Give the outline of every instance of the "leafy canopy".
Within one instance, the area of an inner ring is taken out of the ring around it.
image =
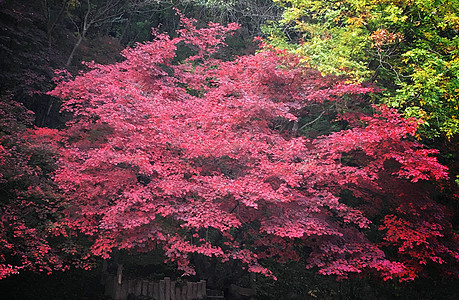
[[[399,256],[387,257],[383,250],[386,246],[366,236],[371,230],[381,230],[390,246],[398,244],[397,234],[414,246],[418,235],[400,231],[395,224],[399,220],[397,209],[411,200],[400,196],[388,204],[380,204],[389,192],[388,179],[408,185],[418,181],[446,178],[446,170],[432,155],[437,151],[425,149],[411,139],[418,125],[413,119],[406,120],[390,108],[367,105],[365,97],[373,88],[343,82],[337,77],[326,77],[302,63],[302,57],[268,47],[254,55],[243,56],[229,62],[212,58],[227,34],[239,27],[235,23],[226,26],[210,23],[207,28],[197,29],[193,20],[182,16],[182,27],[175,38],[156,33],[156,40],[123,50],[125,61],[111,65],[88,64],[91,70],[72,79],[63,77],[52,94],[64,100],[64,109],[75,116],[61,132],[60,162],[54,178],[67,198],[66,225],[87,234],[92,244],[88,255],[108,257],[113,249],[148,251],[158,246],[187,273],[194,273],[189,261],[190,253],[242,261],[249,271],[272,275],[263,265],[263,259],[271,257],[282,261],[299,258],[304,249],[308,249],[308,267],[317,267],[320,273],[345,277],[350,273],[372,271],[385,278],[400,277],[410,279],[422,273],[424,260],[438,264],[448,261],[454,264],[458,252],[441,238],[449,229],[445,226],[440,236],[426,232],[425,243],[443,246],[407,259],[403,247]],[[325,116],[336,119],[337,131],[308,138],[298,135]],[[370,222],[371,210],[378,207],[387,212],[385,227],[378,228]],[[190,48],[194,55],[180,62],[175,58],[178,46]],[[363,205],[345,204],[344,192],[359,200]],[[403,214],[400,219],[421,222]],[[441,218],[432,222],[448,222]],[[441,213],[443,208],[434,206]],[[427,199],[429,205],[436,204]]]
[[[33,119],[33,114],[22,105],[12,100],[10,96],[5,95],[0,98],[0,258],[0,279],[1,279],[24,270],[30,270],[50,273],[55,270],[67,269],[65,255],[62,249],[69,246],[63,238],[59,242],[53,241],[54,233],[53,223],[60,218],[59,207],[60,196],[51,177],[55,160],[56,149],[47,142],[49,136],[54,136],[55,131],[48,129],[29,130]]]
[[[280,46],[292,48],[304,55],[309,64],[327,74],[349,75],[356,81],[372,80],[387,90],[381,101],[392,107],[399,109],[407,117],[413,117],[423,121],[419,131],[425,138],[435,138],[443,135],[449,139],[459,132],[458,110],[459,72],[459,33],[459,2],[455,0],[438,0],[434,1],[420,0],[401,1],[397,0],[274,0],[285,7],[284,18],[279,26],[289,26],[302,37],[291,46],[275,25],[267,29],[273,43]]]

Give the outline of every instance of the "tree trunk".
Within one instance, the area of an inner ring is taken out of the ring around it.
[[[66,63],[65,66],[67,68],[71,65],[74,55],[76,51],[80,45],[85,35],[81,34],[80,35],[70,54]]]
[[[90,0],[87,0],[87,2],[88,8],[84,18],[82,31],[79,33],[79,37],[70,54],[66,63],[65,67],[68,68],[72,62],[74,55],[76,51],[80,45],[86,34],[91,25],[91,21],[88,21],[89,16],[90,12]]]

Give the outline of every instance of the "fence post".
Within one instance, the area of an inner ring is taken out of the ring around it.
[[[160,280],[159,285],[159,300],[165,300],[165,282],[164,280]]]
[[[184,285],[182,288],[182,300],[188,300],[187,293],[187,285]]]
[[[176,300],[183,300],[182,297],[182,290],[181,288],[177,286],[175,289]]]
[[[136,298],[137,296],[141,296],[142,294],[142,281],[140,280],[136,280],[135,285],[135,294]]]
[[[170,300],[176,300],[176,296],[175,287],[176,283],[175,281],[171,281],[170,284]]]
[[[203,299],[206,295],[206,282],[205,280],[201,280],[198,284],[197,298],[199,299]]]
[[[141,295],[146,296],[148,296],[148,292],[149,282],[145,280],[142,280],[142,290]]]
[[[160,283],[156,282],[154,283],[153,298],[153,299],[158,300],[160,299],[159,293],[160,287],[159,289],[159,284]]]
[[[147,296],[153,299],[155,299],[154,296],[154,284],[153,282],[149,282],[148,285],[148,292]]]
[[[197,299],[198,285],[198,283],[194,282],[192,284],[192,299]]]
[[[171,286],[170,284],[171,282],[169,277],[165,277],[164,279],[165,283],[165,300],[170,300],[170,299],[171,289],[170,291]]]
[[[192,300],[193,298],[193,293],[192,293],[193,291],[192,284],[191,282],[187,282],[187,300]]]

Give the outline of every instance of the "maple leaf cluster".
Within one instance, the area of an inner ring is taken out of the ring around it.
[[[32,124],[33,114],[22,105],[14,101],[8,96],[1,96],[0,101],[0,280],[24,269],[44,272],[65,269],[63,261],[57,250],[50,243],[52,222],[58,218],[58,209],[56,188],[50,176],[51,170],[45,169],[53,164],[52,152],[46,142],[40,143],[40,138],[47,141],[49,136],[54,134],[54,130],[42,129],[31,132],[26,128]]]
[[[163,246],[168,259],[175,261],[185,273],[194,273],[189,261],[191,253],[217,257],[223,260],[240,259],[250,271],[273,276],[261,263],[264,258],[272,257],[282,261],[301,258],[299,249],[310,248],[307,258],[310,267],[317,267],[320,273],[340,276],[372,270],[385,278],[413,278],[423,271],[418,266],[426,261],[457,263],[457,245],[443,243],[442,238],[448,229],[434,220],[423,223],[423,235],[417,235],[417,241],[408,229],[416,230],[420,220],[399,216],[410,212],[405,206],[418,200],[401,196],[393,197],[388,181],[410,186],[421,180],[440,180],[447,177],[447,170],[434,158],[435,150],[426,149],[412,139],[417,125],[413,120],[403,119],[397,112],[386,107],[367,105],[364,96],[373,88],[345,83],[338,77],[323,77],[318,71],[308,68],[297,55],[266,48],[253,55],[242,56],[230,61],[217,60],[213,55],[224,42],[225,36],[239,27],[235,24],[224,26],[210,23],[208,28],[196,29],[193,20],[182,17],[183,27],[175,38],[156,33],[156,40],[123,50],[124,61],[110,65],[87,64],[91,70],[71,80],[62,80],[51,94],[64,100],[63,109],[74,115],[60,134],[60,162],[54,178],[66,197],[65,225],[86,234],[93,243],[87,254],[108,258],[113,249],[146,251]],[[286,130],[299,124],[310,108],[326,105],[334,107],[341,130],[313,138],[302,137],[297,130]],[[385,245],[370,239],[367,233],[375,229],[372,221],[378,208],[387,213],[379,230],[385,234],[384,243],[400,245],[400,256],[388,257],[384,251]],[[423,252],[413,250],[410,245],[435,242],[444,248],[429,248]],[[188,47],[195,54],[178,63],[177,47]],[[445,210],[432,200],[421,199],[440,214]],[[362,202],[358,206],[346,203],[345,193]],[[415,214],[425,209],[417,207]]]

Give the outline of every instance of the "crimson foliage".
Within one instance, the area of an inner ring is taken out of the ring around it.
[[[208,28],[196,29],[193,20],[182,17],[183,27],[175,38],[156,33],[155,41],[124,50],[125,61],[110,65],[87,64],[91,70],[72,79],[63,78],[51,94],[64,100],[64,108],[75,116],[61,133],[60,165],[54,177],[68,200],[65,225],[87,234],[92,242],[89,254],[107,258],[114,248],[142,251],[163,247],[167,256],[187,273],[194,273],[189,261],[190,253],[241,260],[249,271],[272,275],[262,264],[264,258],[272,257],[280,260],[297,259],[307,246],[309,267],[318,267],[320,273],[345,277],[350,273],[373,271],[384,278],[412,279],[422,273],[425,263],[457,264],[457,247],[443,208],[428,198],[418,199],[402,196],[403,188],[421,180],[440,180],[447,177],[447,170],[432,156],[437,151],[424,148],[413,139],[417,123],[403,118],[393,110],[366,104],[364,94],[372,92],[371,88],[342,82],[338,78],[322,76],[302,63],[300,57],[273,49],[264,49],[254,55],[239,57],[232,61],[220,61],[212,56],[222,44],[225,35],[239,27],[232,23],[226,27],[210,23]],[[296,129],[310,126],[328,111],[313,116],[307,114],[329,105],[342,129],[312,138],[301,137]],[[188,47],[195,55],[177,63],[176,47]],[[378,230],[384,243],[368,236]],[[347,203],[345,194],[361,204]],[[437,215],[423,219],[432,210]],[[383,251],[395,247],[390,256]],[[304,123],[302,116],[312,121]]]
[[[59,218],[59,197],[50,174],[53,170],[49,168],[54,165],[53,148],[46,142],[49,135],[54,135],[54,130],[42,129],[32,132],[26,128],[31,126],[33,119],[33,114],[22,105],[14,101],[9,96],[1,96],[0,101],[0,279],[25,269],[46,272],[65,268],[62,258],[50,242],[53,235],[51,231],[52,224]]]

